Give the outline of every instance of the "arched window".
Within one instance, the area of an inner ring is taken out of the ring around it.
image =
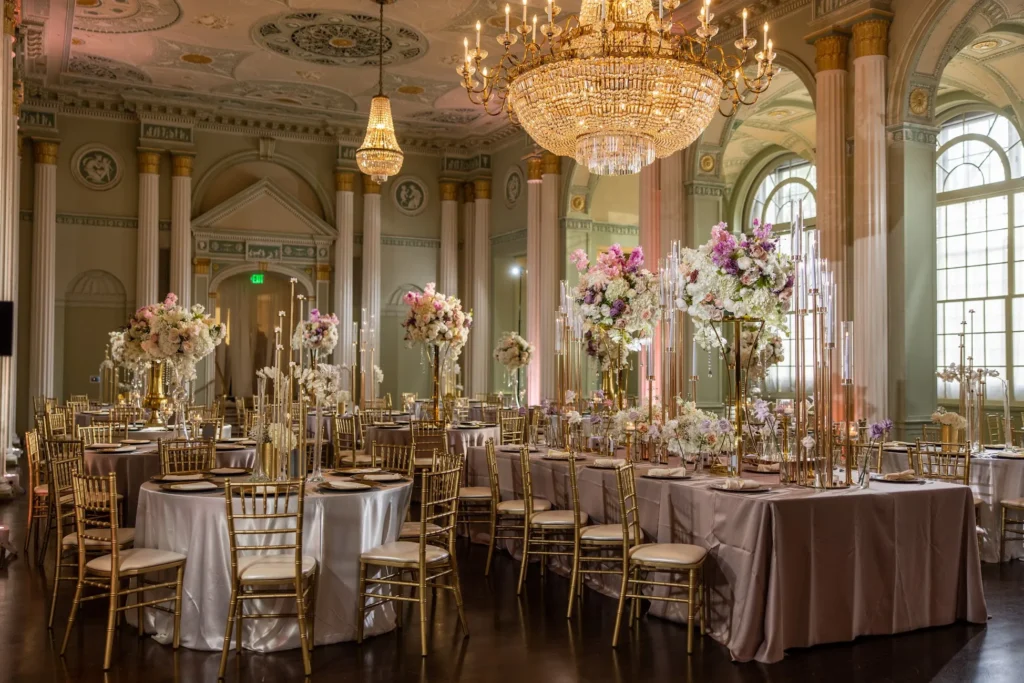
[[[1002,115],[985,112],[961,114],[942,124],[936,160],[937,215],[936,219],[937,295],[937,360],[940,368],[961,362],[960,332],[966,332],[964,355],[972,357],[974,366],[996,370],[1011,383],[1014,400],[1024,399],[1024,179],[1021,137],[1013,123]],[[956,399],[959,395],[959,385],[938,380],[938,399]],[[991,399],[1002,399],[1002,382],[990,380],[986,394]]]

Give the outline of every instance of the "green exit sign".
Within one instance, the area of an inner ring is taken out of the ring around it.
[[[264,273],[254,273],[250,275],[250,280],[252,284],[264,284]]]

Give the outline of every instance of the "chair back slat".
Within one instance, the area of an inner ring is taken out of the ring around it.
[[[97,443],[113,443],[115,438],[113,426],[109,422],[105,424],[95,424],[78,428],[78,438],[82,440],[87,447]]]
[[[372,465],[385,471],[399,473],[410,477],[414,475],[415,452],[413,446],[409,445],[374,443],[372,451]]]
[[[509,411],[500,411],[499,434],[502,445],[520,445],[524,443],[524,438],[526,431],[526,417],[515,414],[510,416],[503,414]]]
[[[616,479],[619,502],[620,521],[622,525],[624,557],[628,556],[628,548],[641,542],[641,533],[639,515],[638,499],[636,491],[635,472],[635,465],[630,462],[616,469]]]
[[[355,454],[358,447],[358,432],[357,417],[351,416],[334,415],[332,437],[336,462],[340,464],[347,459],[355,464]]]
[[[440,453],[448,453],[448,445],[447,432],[443,423],[435,422],[428,420],[411,420],[410,425],[411,437],[415,458],[422,458],[433,457],[435,452]]]
[[[305,487],[301,479],[278,482],[260,483],[226,481],[225,495],[232,574],[237,574],[239,556],[248,553],[294,555],[297,579],[302,574],[302,548]]]
[[[920,477],[927,479],[937,480],[969,485],[970,481],[970,451],[966,443],[942,443],[928,444],[918,441],[914,450],[913,459],[913,468]]]
[[[435,468],[422,474],[420,529],[420,556],[421,564],[425,563],[426,544],[438,545],[447,548],[452,555],[455,551],[455,536],[459,489],[463,467],[463,459],[461,455],[442,453],[435,457]],[[428,532],[427,524],[434,524],[438,528]]]
[[[215,445],[213,440],[194,440],[171,439],[159,441],[159,451],[162,474],[169,474],[192,473],[205,471],[215,467]]]

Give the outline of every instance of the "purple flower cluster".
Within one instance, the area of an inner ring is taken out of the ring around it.
[[[872,441],[877,441],[884,438],[892,429],[894,425],[891,419],[885,419],[880,422],[871,424],[869,427],[869,439]]]

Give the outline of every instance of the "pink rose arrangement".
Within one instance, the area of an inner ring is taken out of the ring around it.
[[[309,311],[309,319],[298,323],[293,334],[292,343],[293,347],[308,349],[326,354],[330,353],[335,348],[339,337],[337,328],[339,323],[338,319],[334,314],[326,315],[321,314],[317,308]]]
[[[428,283],[422,292],[410,291],[404,295],[403,300],[409,307],[409,313],[403,324],[407,344],[419,343],[429,346],[447,347],[449,360],[455,360],[467,341],[473,318],[472,312],[464,312],[460,299],[436,292],[434,283]]]
[[[179,379],[186,380],[194,378],[196,363],[209,354],[225,339],[225,328],[206,313],[204,307],[197,304],[188,309],[178,305],[176,294],[170,293],[163,302],[140,307],[130,318],[124,334],[123,358],[129,363],[140,365],[156,361],[166,361]]]

